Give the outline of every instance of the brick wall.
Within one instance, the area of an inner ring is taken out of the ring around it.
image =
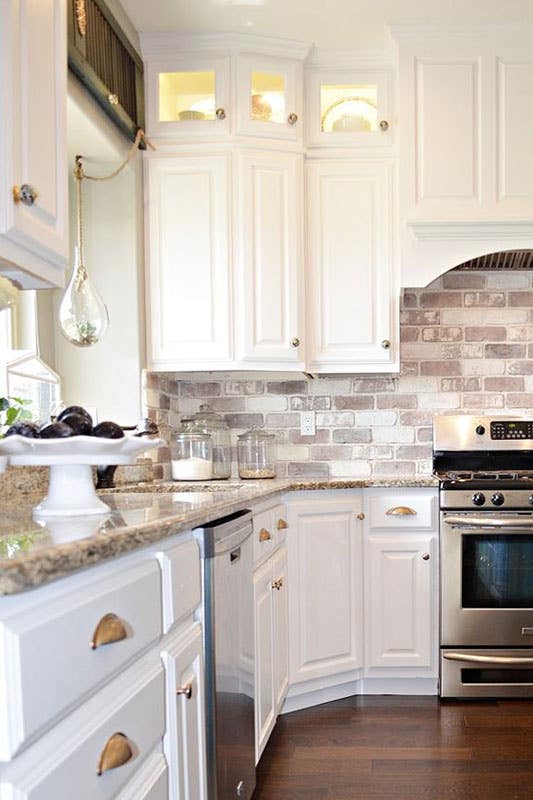
[[[502,411],[533,414],[533,272],[450,272],[423,289],[405,290],[402,303],[401,324],[401,375],[345,375],[308,379],[298,376],[285,380],[271,374],[195,373],[184,375],[150,372],[145,379],[145,399],[149,415],[159,423],[164,438],[178,425],[180,416],[197,410],[200,403],[208,402],[216,411],[225,414],[235,436],[253,425],[263,427],[278,435],[278,476],[349,476],[430,474],[431,470],[431,424],[434,413]],[[317,432],[313,438],[299,436],[299,410],[316,409]],[[169,477],[168,450],[162,450],[156,476]]]

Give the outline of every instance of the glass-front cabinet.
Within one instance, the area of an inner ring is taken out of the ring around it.
[[[196,60],[175,57],[162,60],[148,61],[147,124],[147,134],[155,137],[206,136],[223,136],[229,134],[230,112],[230,59],[225,57]]]
[[[237,58],[238,134],[295,140],[302,140],[302,98],[301,87],[302,79],[300,63],[289,59],[244,55]]]
[[[307,77],[307,131],[308,143],[312,145],[333,147],[391,145],[391,76],[386,70],[364,71],[310,70]]]

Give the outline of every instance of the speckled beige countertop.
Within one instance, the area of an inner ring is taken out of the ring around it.
[[[164,483],[142,484],[101,492],[102,498],[110,507],[109,514],[64,518],[38,522],[32,519],[32,508],[40,499],[39,494],[4,498],[0,515],[0,595],[14,594],[43,584],[94,564],[120,555],[251,506],[255,503],[293,491],[339,489],[355,489],[367,487],[436,487],[439,483],[434,477],[423,477],[412,479],[395,477],[375,479],[297,480],[226,481],[203,483]]]

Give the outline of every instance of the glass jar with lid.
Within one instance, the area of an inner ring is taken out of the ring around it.
[[[276,478],[276,443],[275,436],[258,429],[252,429],[238,436],[238,454],[239,478],[246,479]]]
[[[226,479],[230,478],[231,472],[231,447],[230,430],[223,416],[213,411],[208,404],[202,404],[199,411],[186,419],[182,420],[182,424],[198,430],[203,431],[211,435],[213,442],[213,479]]]
[[[211,480],[213,476],[213,441],[211,436],[206,432],[185,426],[182,430],[178,431],[172,436],[170,446],[172,479],[177,480],[188,481]]]

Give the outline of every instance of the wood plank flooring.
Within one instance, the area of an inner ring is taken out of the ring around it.
[[[533,700],[479,701],[443,701],[430,697],[358,696],[281,716],[258,766],[255,800],[533,800]]]

